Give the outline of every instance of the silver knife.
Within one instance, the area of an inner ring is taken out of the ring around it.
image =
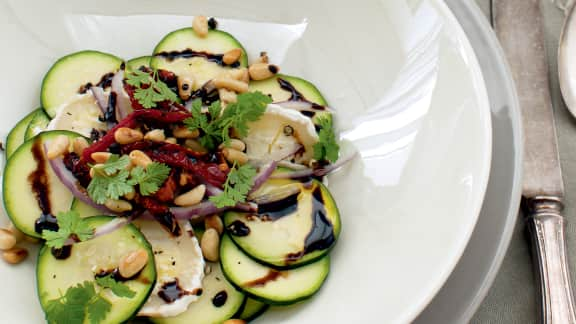
[[[574,300],[566,254],[565,231],[565,219],[561,213],[563,208],[564,188],[559,158],[555,125],[549,88],[548,69],[546,58],[540,0],[493,0],[493,19],[494,27],[508,59],[516,84],[520,102],[524,135],[523,208],[533,247],[533,257],[539,279],[541,303],[541,323],[576,323]]]

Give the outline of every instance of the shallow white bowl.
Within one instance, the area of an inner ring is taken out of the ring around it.
[[[345,151],[359,150],[361,157],[330,178],[330,187],[342,212],[343,228],[341,239],[332,254],[332,272],[324,287],[314,299],[296,306],[269,312],[258,321],[265,323],[344,323],[356,321],[386,323],[409,322],[420,312],[440,288],[456,264],[474,228],[483,199],[490,167],[491,135],[488,100],[480,69],[474,53],[458,23],[441,0],[362,1],[362,5],[348,1],[289,1],[284,2],[254,1],[118,1],[104,0],[90,3],[70,1],[49,2],[26,0],[2,0],[0,4],[0,41],[5,45],[0,57],[5,64],[0,82],[0,129],[5,133],[26,113],[37,106],[42,76],[54,60],[67,53],[88,48],[110,52],[126,58],[149,54],[158,40],[167,32],[190,24],[192,15],[199,13],[219,17],[220,27],[236,36],[252,56],[264,50],[284,73],[301,76],[315,83],[335,109]],[[33,256],[28,263],[15,267],[0,264],[0,280],[7,293],[0,296],[4,311],[0,313],[0,322],[25,323],[41,322],[43,317],[35,292]]]

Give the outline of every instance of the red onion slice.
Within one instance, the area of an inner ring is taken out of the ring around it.
[[[92,86],[90,89],[93,95],[96,100],[99,107],[102,112],[102,115],[105,116],[107,109],[108,97],[104,91],[101,87]]]
[[[307,101],[291,100],[277,102],[274,103],[284,108],[298,111],[319,112],[325,111],[328,112],[334,112],[331,108],[324,106],[318,105]]]
[[[211,201],[207,200],[196,205],[188,207],[171,207],[170,210],[176,219],[185,220],[189,220],[195,222],[203,221],[204,217],[213,214],[220,213],[227,210],[235,209],[247,212],[257,212],[257,205],[254,203],[239,203],[233,207],[229,207],[219,208],[214,205]],[[146,211],[138,218],[153,220],[154,218],[150,212]]]
[[[54,172],[60,180],[70,191],[74,196],[74,197],[87,204],[101,211],[106,214],[114,215],[116,214],[104,206],[96,203],[89,197],[85,189],[80,185],[75,177],[66,167],[62,159],[60,158],[54,158],[56,159],[48,160]]]
[[[116,93],[116,107],[115,105],[116,120],[119,122],[125,118],[133,111],[131,103],[130,98],[124,89],[124,70],[120,70],[113,76],[111,84],[112,92]]]
[[[261,167],[259,172],[258,173],[254,178],[254,183],[252,188],[249,193],[250,194],[254,192],[260,188],[270,177],[275,170],[278,165],[279,161],[273,161]]]
[[[350,155],[340,159],[335,163],[326,166],[322,168],[314,169],[307,168],[307,169],[271,175],[270,178],[275,179],[294,179],[313,176],[319,177],[324,176],[328,174],[341,167],[355,158],[359,153],[354,153]]]

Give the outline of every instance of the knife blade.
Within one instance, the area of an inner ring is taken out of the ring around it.
[[[567,263],[565,236],[565,219],[562,215],[564,192],[552,104],[549,88],[548,68],[544,44],[544,31],[540,6],[540,0],[493,0],[492,5],[494,27],[508,60],[513,77],[515,81],[521,109],[524,136],[523,187],[523,205],[526,217],[526,225],[531,235],[535,268],[538,273],[541,304],[540,315],[542,323],[576,323],[574,300]]]

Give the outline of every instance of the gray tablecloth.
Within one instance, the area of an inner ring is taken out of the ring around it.
[[[537,312],[539,305],[536,299],[535,280],[533,270],[531,266],[529,245],[524,233],[522,220],[520,219],[506,257],[498,275],[487,297],[474,317],[472,323],[520,323],[524,324],[537,322]],[[573,279],[576,279],[576,120],[569,113],[562,100],[558,83],[556,55],[559,37],[564,17],[564,13],[553,4],[551,0],[541,0],[542,11],[545,19],[546,42],[550,72],[551,88],[559,137],[560,157],[563,169],[566,189],[566,205],[565,214],[568,219],[567,237],[569,249],[569,260]],[[489,18],[491,0],[475,0]]]

